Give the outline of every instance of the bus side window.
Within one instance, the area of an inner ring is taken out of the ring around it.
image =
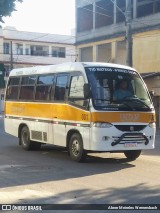
[[[6,93],[6,100],[17,100],[18,98],[19,89],[20,77],[11,77],[9,80],[9,81]]]
[[[60,74],[62,75],[57,75],[56,83],[55,88],[54,100],[61,101],[65,101],[65,97],[66,89],[68,81],[68,75],[66,74]]]
[[[84,100],[84,93],[83,88],[85,81],[84,83],[84,79],[82,75],[75,75],[77,76],[73,76],[72,75],[70,84],[69,95],[68,100],[73,103],[77,105],[82,106],[82,107],[85,106],[86,102],[86,100]]]
[[[19,99],[24,100],[34,100],[34,89],[36,80],[36,76],[24,76],[26,77],[22,77],[21,86],[20,92],[20,96]]]
[[[54,81],[54,75],[40,75],[38,78],[38,79],[36,87],[35,100],[46,100],[46,101],[51,99],[51,94],[52,88]]]

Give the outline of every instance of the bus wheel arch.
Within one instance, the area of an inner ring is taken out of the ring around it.
[[[32,141],[30,138],[30,132],[29,127],[25,124],[21,124],[19,128],[18,137],[19,135],[19,144],[21,145],[23,149],[27,151],[31,150],[35,150],[40,149],[41,145],[41,143],[39,142]]]
[[[67,144],[68,152],[72,160],[79,162],[83,162],[86,158],[87,154],[86,150],[84,150],[83,141],[81,134],[80,135],[79,131],[75,130],[70,130],[67,135]]]

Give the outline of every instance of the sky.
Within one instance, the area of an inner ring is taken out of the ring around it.
[[[12,12],[12,16],[3,18],[6,24],[1,24],[3,28],[7,26],[14,26],[17,30],[24,31],[36,32],[45,33],[60,34],[67,35],[71,35],[72,30],[75,28],[75,0],[23,0],[22,4],[21,2],[16,4],[16,9],[17,11]]]

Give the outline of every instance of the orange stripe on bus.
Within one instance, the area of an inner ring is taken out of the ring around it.
[[[121,122],[136,122],[149,123],[154,122],[156,121],[154,112],[92,112],[90,115],[90,112],[65,104],[53,103],[46,104],[44,103],[24,103],[10,102],[6,102],[6,110],[5,114],[7,115],[18,116],[46,118],[52,119],[65,120],[70,120],[78,122],[91,122],[108,122],[112,123]]]
[[[136,122],[149,123],[154,122],[156,121],[155,117],[155,113],[151,112],[93,112],[92,115],[92,121],[95,122],[108,122],[112,123],[117,122]]]

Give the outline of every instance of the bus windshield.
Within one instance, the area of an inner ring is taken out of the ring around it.
[[[104,67],[87,67],[85,68],[88,79],[91,86],[91,90],[93,105],[97,110],[117,110],[138,111],[149,111],[153,109],[153,105],[147,89],[143,81],[137,73],[133,70],[129,70],[120,68]]]

